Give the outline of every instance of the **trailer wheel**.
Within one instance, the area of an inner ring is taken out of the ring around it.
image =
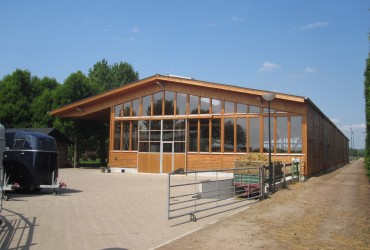
[[[4,200],[9,201],[10,198],[8,193],[6,192],[4,192],[3,195],[3,199],[6,199]]]

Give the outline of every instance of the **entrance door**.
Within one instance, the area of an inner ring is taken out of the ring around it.
[[[161,144],[161,148],[160,167],[160,173],[168,173],[173,171],[174,169],[174,142],[170,142],[164,141]]]

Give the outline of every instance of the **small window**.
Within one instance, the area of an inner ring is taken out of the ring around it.
[[[229,102],[225,101],[225,113],[231,114],[234,113],[234,104],[233,102]]]
[[[212,99],[212,113],[215,114],[221,114],[221,101],[216,99]]]
[[[246,114],[247,112],[247,105],[243,104],[237,103],[237,113],[242,114]]]
[[[198,114],[198,96],[196,96],[190,95],[190,114]]]

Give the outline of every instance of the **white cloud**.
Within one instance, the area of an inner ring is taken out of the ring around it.
[[[234,16],[232,18],[233,21],[240,21],[238,22],[243,21],[243,18],[242,17]]]
[[[307,29],[311,29],[323,27],[329,25],[329,23],[327,22],[314,22],[316,23],[311,23],[300,27],[300,29],[307,30]]]
[[[314,73],[318,70],[316,68],[312,67],[306,67],[304,71],[307,73]]]
[[[140,31],[138,27],[133,27],[132,32],[135,33],[140,33]]]
[[[344,125],[340,127],[342,130],[346,131],[350,131],[351,129],[354,130],[359,130],[364,129],[366,128],[366,124],[364,123],[360,123],[360,124]]]
[[[335,124],[341,123],[339,122],[341,121],[337,118],[331,118],[330,120]]]
[[[264,62],[260,68],[259,67],[258,72],[273,71],[280,69],[281,67],[280,65],[270,62]]]

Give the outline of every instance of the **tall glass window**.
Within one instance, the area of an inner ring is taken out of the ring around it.
[[[122,150],[124,151],[128,151],[129,150],[130,140],[130,122],[122,122],[123,130],[122,146]]]
[[[212,119],[212,152],[221,152],[221,119]]]
[[[224,121],[224,152],[234,152],[234,119],[232,118],[225,118]]]
[[[234,112],[234,104],[233,102],[229,102],[225,101],[225,112],[223,113],[233,114]]]
[[[243,104],[237,103],[237,113],[242,114],[246,114],[247,112],[247,105]]]
[[[190,114],[198,114],[198,96],[196,96],[190,95]]]
[[[186,113],[186,104],[187,100],[186,99],[187,95],[182,93],[177,93],[176,108],[176,115],[185,115]]]
[[[200,119],[200,152],[209,152],[209,119]]]
[[[120,148],[121,142],[121,122],[115,122],[114,125],[114,150],[121,150],[121,146]]]
[[[139,116],[140,114],[140,99],[135,99],[134,101],[133,99],[132,106],[132,116]]]
[[[237,118],[236,130],[237,144],[236,152],[246,152],[247,142],[246,144],[247,134],[246,123],[247,119],[245,118]]]
[[[200,112],[202,114],[209,114],[210,112],[209,113],[210,107],[210,98],[201,97],[201,101]]]
[[[153,113],[154,117],[156,115],[162,115],[162,108],[163,96],[163,92],[158,92],[153,95]]]
[[[122,104],[120,104],[115,106],[114,107],[114,115],[115,117],[119,117],[122,116]]]
[[[259,152],[260,150],[260,118],[251,118],[249,119],[250,123],[250,130],[249,137],[250,139],[249,152]]]
[[[277,141],[276,143],[277,153],[287,153],[288,151],[288,118],[286,117],[277,117]]]
[[[131,150],[133,151],[137,151],[138,149],[138,121],[132,121],[132,130],[131,135],[132,133],[132,139]]]
[[[212,113],[215,114],[221,114],[221,101],[216,99],[212,99]]]
[[[174,105],[175,93],[170,91],[165,91],[165,115],[174,115]]]
[[[151,95],[149,95],[142,98],[142,100],[143,104],[142,102],[142,116],[150,116],[151,114]]]
[[[196,119],[190,119],[189,121],[188,119],[189,129],[189,152],[197,152],[198,150],[198,120]]]
[[[289,119],[291,119],[291,123],[290,121],[291,127],[290,146],[290,152],[293,153],[302,153],[302,117],[300,116],[293,116]]]
[[[263,152],[269,152],[269,127],[268,129],[269,122],[268,124],[269,119],[268,117],[264,117],[264,129],[263,133],[264,137],[264,145]],[[270,124],[270,131],[271,149],[271,153],[275,152],[274,151],[274,117],[271,117]]]
[[[248,112],[253,113],[260,113],[260,107],[252,106],[250,106],[250,111]]]
[[[130,112],[131,102],[127,102],[123,104],[123,116],[128,117],[130,116]]]

